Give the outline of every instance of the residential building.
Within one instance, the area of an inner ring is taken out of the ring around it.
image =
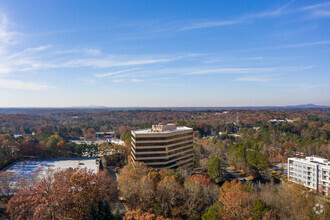
[[[151,129],[131,130],[131,159],[134,165],[137,162],[143,162],[147,165],[157,169],[166,168],[184,168],[190,170],[193,168],[193,129],[184,126],[178,127],[174,124],[161,124],[157,125],[153,125]]]
[[[288,180],[297,183],[301,184],[311,189],[321,193],[325,195],[330,195],[330,183],[329,179],[330,175],[330,164],[327,159],[316,157],[307,157],[305,158],[288,158]]]

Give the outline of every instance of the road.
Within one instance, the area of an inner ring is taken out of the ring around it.
[[[114,211],[118,208],[121,215],[124,216],[127,211],[127,209],[124,204],[124,202],[121,197],[119,192],[119,195],[117,201],[112,205],[111,205],[113,210],[112,211],[114,214]],[[115,167],[111,167],[107,169],[108,172],[110,176],[114,178],[116,182],[117,180],[117,176],[115,171]],[[119,191],[119,187],[118,190]]]
[[[231,179],[235,179],[243,182],[247,182],[247,180],[242,175],[241,176],[239,172],[232,170],[227,167],[228,168],[225,168],[226,173],[227,171],[227,178]]]

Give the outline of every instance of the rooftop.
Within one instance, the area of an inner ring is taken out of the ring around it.
[[[157,125],[153,125],[152,128],[147,129],[131,130],[136,134],[153,134],[151,133],[158,134],[175,133],[175,132],[186,131],[192,130],[193,129],[188,127],[182,126],[178,127],[174,124],[169,124],[163,125],[159,124]]]
[[[310,163],[315,163],[313,164],[317,163],[318,164],[330,166],[330,164],[328,160],[323,158],[317,157],[313,157],[299,158],[293,157],[295,158],[290,158],[288,159],[293,159],[297,161],[305,162]]]

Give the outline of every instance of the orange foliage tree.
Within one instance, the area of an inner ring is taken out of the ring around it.
[[[251,216],[251,212],[253,205],[254,200],[256,199],[256,195],[250,192],[250,190],[248,186],[239,181],[234,181],[230,182],[225,182],[220,189],[220,195],[219,200],[222,205],[222,211],[221,215],[223,219],[247,219]]]

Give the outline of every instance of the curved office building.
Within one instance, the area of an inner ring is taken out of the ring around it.
[[[159,169],[167,167],[168,168],[184,168],[189,170],[193,168],[193,129],[186,127],[178,127],[174,124],[168,124],[164,125],[153,125],[151,129],[133,130],[131,132],[132,143],[131,150],[131,159],[133,163],[138,162],[143,162],[147,165]]]

